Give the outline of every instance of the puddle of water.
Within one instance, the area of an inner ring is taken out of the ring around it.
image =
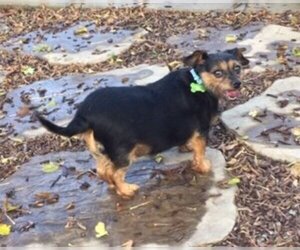
[[[101,242],[113,246],[120,245],[132,238],[137,246],[148,243],[167,244],[179,244],[185,241],[192,235],[205,212],[205,202],[208,197],[208,191],[212,185],[212,176],[200,176],[185,167],[185,161],[191,158],[191,154],[179,154],[182,160],[175,164],[168,165],[156,163],[154,160],[146,159],[139,161],[130,168],[127,175],[128,182],[138,183],[142,188],[133,200],[127,201],[123,200],[107,189],[107,185],[93,175],[84,175],[79,179],[75,178],[81,173],[94,167],[94,162],[87,152],[62,152],[39,156],[33,158],[3,184],[1,190],[0,199],[3,200],[6,193],[14,191],[14,196],[10,199],[11,203],[22,205],[22,213],[17,216],[11,215],[16,223],[10,236],[2,239],[2,243],[11,246],[22,246],[33,243],[48,244],[59,246],[78,245],[86,243],[95,238],[94,226],[100,221],[104,222],[109,235],[101,238]],[[41,192],[52,192],[60,195],[57,203],[36,208],[30,206],[34,201],[34,195]],[[42,171],[42,163],[48,160],[54,162],[63,160],[63,168],[53,173],[47,174]],[[73,217],[87,228],[84,230],[75,225],[73,228],[65,228],[69,216]],[[51,187],[58,176],[65,172],[61,170],[72,167],[74,169],[66,176],[60,178],[52,188]],[[26,232],[20,232],[20,227],[29,222],[36,224]],[[86,181],[90,186],[85,191],[80,188]],[[75,208],[67,210],[66,206],[72,202]],[[175,148],[169,156],[173,160],[172,154],[178,154]]]
[[[168,39],[167,42],[176,46],[184,54],[188,54],[197,49],[201,49],[206,50],[210,52],[216,52],[222,50],[231,49],[237,47],[237,43],[226,43],[225,39],[227,35],[234,35],[241,39],[250,39],[254,37],[262,29],[263,25],[259,23],[251,25],[237,29],[233,29],[232,27],[225,27],[221,29],[211,28],[207,28],[195,30],[190,31],[185,34],[181,35],[173,36]]]
[[[83,50],[92,49],[99,45],[106,47],[116,43],[122,42],[127,37],[133,34],[133,32],[128,30],[111,30],[108,28],[98,27],[94,24],[89,22],[78,22],[73,26],[64,28],[63,26],[60,27],[55,31],[40,30],[31,32],[23,36],[12,39],[3,45],[15,50],[18,49],[28,53],[32,53],[40,55],[44,53],[48,50],[52,52],[58,52],[77,53]],[[103,53],[106,51],[95,51],[95,53]],[[81,31],[81,34],[76,35],[75,33]]]
[[[257,117],[257,126],[252,127],[245,133],[249,136],[249,140],[255,142],[271,143],[275,145],[281,145],[279,146],[289,145],[294,146],[300,144],[296,142],[294,137],[291,132],[291,129],[295,127],[300,127],[300,122],[299,118],[300,114],[300,111],[293,111],[293,113],[285,114],[281,114],[266,110],[266,111],[261,117]],[[300,98],[300,91],[296,91],[298,90],[292,92],[290,91],[283,92],[278,96],[279,100],[274,97],[269,97],[274,99],[280,106],[279,101],[287,106],[281,107],[283,108],[288,107],[288,105],[299,106]],[[287,101],[285,104],[285,100]]]
[[[28,130],[34,130],[41,127],[30,113],[22,118],[17,115],[19,109],[27,105],[33,107],[40,112],[45,114],[52,121],[65,123],[74,116],[77,107],[89,93],[98,88],[108,87],[129,86],[137,84],[142,80],[149,81],[156,80],[162,76],[167,72],[167,68],[154,65],[141,65],[132,69],[125,69],[117,70],[100,74],[91,74],[72,75],[56,79],[52,79],[40,81],[20,88],[12,91],[7,96],[8,100],[3,107],[3,112],[6,114],[4,118],[0,120],[0,127],[5,128],[13,128],[13,135],[19,135]]]

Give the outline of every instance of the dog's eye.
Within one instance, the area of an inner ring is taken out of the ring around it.
[[[234,66],[234,70],[238,75],[241,71],[241,67],[239,65],[235,65],[237,66]]]
[[[221,70],[216,70],[215,72],[214,70],[214,75],[218,78],[222,77],[224,74],[225,73]]]

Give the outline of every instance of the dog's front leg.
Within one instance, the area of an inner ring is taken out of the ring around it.
[[[200,173],[206,173],[210,171],[211,169],[211,164],[209,160],[205,158],[206,139],[198,133],[195,133],[192,137],[189,142],[189,145],[191,145],[192,150],[194,154],[193,157],[193,166],[192,168],[196,171]]]

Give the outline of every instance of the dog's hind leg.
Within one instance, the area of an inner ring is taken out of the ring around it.
[[[100,147],[104,147],[101,145],[96,145],[99,144],[95,141],[94,134],[92,130],[88,130],[88,131],[82,134],[82,137],[86,143],[87,146],[92,155],[95,159],[97,163],[96,166],[97,173],[99,177],[103,180],[107,182],[110,188],[114,188],[115,187],[113,177],[115,170],[114,164],[112,162],[108,157],[101,152]]]
[[[142,144],[137,144],[132,147],[125,146],[123,147],[119,147],[117,148],[117,152],[115,152],[116,157],[115,161],[115,165],[119,168],[115,171],[114,176],[114,182],[116,186],[116,192],[121,196],[124,198],[131,198],[139,188],[139,186],[135,184],[131,184],[126,182],[125,179],[126,174],[126,170],[138,157],[149,154],[151,150],[149,146]],[[130,150],[126,149],[130,148]]]

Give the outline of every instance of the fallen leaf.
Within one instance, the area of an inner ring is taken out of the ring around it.
[[[81,184],[80,187],[81,190],[87,190],[91,185],[87,182],[85,182]]]
[[[16,142],[18,144],[22,144],[24,142],[24,138],[20,137],[9,137],[10,140]]]
[[[232,186],[236,185],[240,183],[240,178],[236,177],[232,177],[234,178],[229,179],[227,183]]]
[[[163,162],[163,156],[159,154],[157,154],[154,159],[156,163],[160,164],[161,163]]]
[[[35,193],[35,197],[36,201],[33,203],[28,205],[31,207],[36,207],[34,208],[42,207],[47,204],[53,204],[59,201],[59,195],[56,193],[45,192],[41,192],[36,194]]]
[[[12,212],[20,208],[20,206],[16,206],[11,204],[12,203],[6,202],[5,207],[6,212]]]
[[[17,158],[16,157],[12,157],[12,156],[6,158],[2,156],[1,155],[0,162],[0,163],[4,164],[8,164],[9,162],[17,160]]]
[[[42,52],[51,52],[52,50],[51,46],[47,44],[43,43],[44,44],[39,44],[34,47],[33,51]]]
[[[284,108],[285,107],[289,104],[289,100],[285,99],[281,100],[279,100],[275,103],[281,108]]]
[[[236,43],[237,39],[237,36],[236,35],[228,34],[230,35],[226,35],[225,40],[227,43]]]
[[[108,233],[105,228],[105,224],[102,222],[97,222],[99,223],[95,226],[96,238],[104,237],[102,236],[108,235]]]
[[[10,234],[11,230],[11,226],[6,224],[2,224],[1,222],[0,227],[0,235],[2,236],[6,236]]]
[[[70,202],[72,203],[67,204],[65,208],[66,210],[70,210],[75,208],[75,206],[74,202]]]
[[[21,71],[23,74],[27,76],[32,75],[34,74],[35,70],[33,67],[29,66],[22,66]]]
[[[297,163],[293,164],[290,170],[292,175],[297,178],[300,177],[300,162],[295,162]]]
[[[53,98],[46,106],[49,108],[52,108],[56,106],[57,104]]]
[[[30,111],[30,108],[28,106],[24,106],[22,107],[17,111],[17,115],[22,118],[28,115]]]
[[[7,93],[4,89],[0,89],[0,96],[2,96],[6,94]]]
[[[248,115],[253,118],[261,117],[265,115],[266,114],[266,110],[260,109],[261,108],[256,108],[254,109],[249,111]]]
[[[296,137],[299,137],[300,135],[300,127],[296,127],[291,130],[292,134]]]
[[[293,48],[292,52],[295,57],[300,57],[300,47],[297,47]]]
[[[128,241],[122,244],[121,246],[125,248],[125,250],[129,250],[132,249],[134,243],[133,240],[128,240]]]
[[[48,162],[50,163],[46,163],[42,165],[42,171],[46,173],[51,173],[57,171],[59,169],[59,165],[58,164],[53,162]]]
[[[82,35],[88,33],[88,29],[85,27],[81,27],[77,28],[74,32],[75,35]]]

